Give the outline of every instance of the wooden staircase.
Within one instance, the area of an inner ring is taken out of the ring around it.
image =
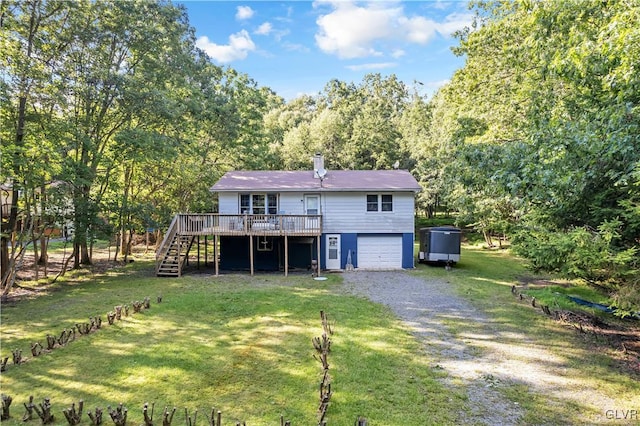
[[[176,220],[174,219],[156,255],[156,275],[160,276],[177,277],[181,276],[182,271],[195,237],[187,235],[179,235],[176,231]]]

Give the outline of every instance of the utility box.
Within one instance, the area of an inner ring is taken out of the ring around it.
[[[460,260],[462,231],[458,228],[450,226],[420,228],[419,263],[436,262],[441,262],[449,264],[458,262]]]

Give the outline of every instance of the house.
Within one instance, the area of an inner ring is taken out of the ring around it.
[[[213,236],[214,242],[216,274],[220,269],[266,270],[282,270],[287,274],[290,268],[309,268],[319,260],[319,270],[337,270],[353,268],[370,269],[397,269],[414,267],[414,198],[421,187],[409,172],[404,170],[326,171],[322,155],[315,155],[314,169],[307,171],[232,171],[225,174],[210,190],[218,199],[218,214],[177,215],[158,252],[157,275],[179,275],[183,260],[197,235]]]

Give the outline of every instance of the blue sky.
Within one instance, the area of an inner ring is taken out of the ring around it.
[[[318,0],[313,1],[182,1],[188,12],[190,23],[196,30],[197,45],[207,53],[216,65],[229,66],[250,76],[261,86],[268,86],[281,96],[288,100],[303,94],[316,95],[332,79],[359,83],[367,73],[394,74],[411,87],[416,86],[424,95],[430,95],[450,78],[456,69],[462,67],[465,59],[454,56],[450,48],[458,43],[450,34],[471,24],[472,16],[465,1],[371,1],[367,2]]]

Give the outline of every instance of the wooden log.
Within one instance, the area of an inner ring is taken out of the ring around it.
[[[111,311],[107,313],[107,318],[109,325],[113,325],[115,321],[116,317],[116,313],[113,311]]]
[[[8,395],[2,394],[1,393],[0,397],[2,404],[2,408],[0,414],[0,420],[6,420],[10,418],[10,406],[12,402],[12,397]]]
[[[135,313],[140,313],[143,307],[143,303],[139,301],[134,301],[133,303],[132,301],[133,311]]]
[[[185,421],[187,426],[194,426],[196,425],[197,415],[197,409],[195,410],[193,416],[193,420],[191,417],[188,412],[188,410],[189,409],[185,408]]]
[[[77,323],[76,326],[76,328],[81,335],[85,335],[90,333],[91,331],[91,324],[89,323]]]
[[[18,365],[22,363],[22,350],[18,349],[16,349],[12,351],[13,364]]]
[[[97,426],[102,425],[103,421],[103,412],[101,408],[96,407],[93,413],[91,412],[87,412],[88,416],[91,420],[93,426]]]
[[[70,329],[64,329],[61,334],[60,336],[57,340],[57,344],[60,346],[64,346],[69,342],[75,340],[75,335],[77,326]],[[80,329],[78,327],[78,332],[82,333]]]
[[[31,344],[31,352],[33,357],[37,357],[37,356],[41,355],[42,352],[44,348],[43,347],[39,342],[36,342]]]
[[[145,297],[143,301],[144,308],[146,309],[150,309],[150,299],[149,297]]]
[[[24,422],[29,421],[33,419],[33,414],[35,410],[35,405],[33,402],[33,396],[30,396],[28,402],[23,404],[26,410],[25,414],[23,416],[22,421]]]
[[[90,317],[90,322],[93,329],[96,330],[100,329],[102,324],[102,320],[101,317],[97,316],[95,317]]]
[[[212,407],[211,413],[211,417],[208,417],[205,413],[205,416],[209,425],[210,426],[221,426],[221,417],[222,415],[220,410],[216,412],[215,407]]]
[[[170,426],[174,415],[176,411],[176,407],[173,407],[172,411],[169,413],[168,407],[165,407],[165,409],[163,415],[163,426]]]
[[[357,420],[356,418],[355,426],[367,426],[367,421],[364,417],[358,416]]]
[[[151,408],[151,412],[150,414],[148,408],[149,404],[145,403],[143,407],[143,411],[144,423],[147,426],[153,426],[153,415],[155,403],[152,403]]]
[[[8,362],[9,358],[10,357],[4,357],[0,362],[0,372],[2,372],[6,371],[6,366]]]
[[[51,411],[52,406],[49,398],[45,398],[42,403],[37,406],[34,405],[33,408],[38,416],[39,416],[41,420],[43,425],[45,424],[54,423],[55,419],[53,414]],[[37,408],[40,407],[40,409]]]
[[[63,410],[63,413],[69,424],[69,425],[73,426],[77,425],[81,422],[83,407],[84,402],[81,399],[78,404],[78,410],[76,410],[74,402],[69,409]]]
[[[329,322],[328,316],[325,312],[321,310],[320,313],[322,325],[325,332],[326,333],[330,335],[333,334],[333,331],[330,323]]]
[[[123,307],[120,305],[116,306],[114,308],[116,316],[116,320],[121,320],[122,316]]]
[[[121,402],[114,411],[109,405],[107,409],[111,418],[115,425],[116,426],[125,426],[126,424],[128,411]]]
[[[322,353],[318,355],[320,356],[313,355],[315,356],[312,356],[322,364],[324,370],[328,370],[329,369],[329,365],[327,355],[327,353]]]
[[[157,302],[159,305],[162,301],[163,296],[162,295],[158,295],[157,298]]]
[[[129,308],[131,308],[127,305],[124,305],[124,316],[128,316],[129,314]]]

